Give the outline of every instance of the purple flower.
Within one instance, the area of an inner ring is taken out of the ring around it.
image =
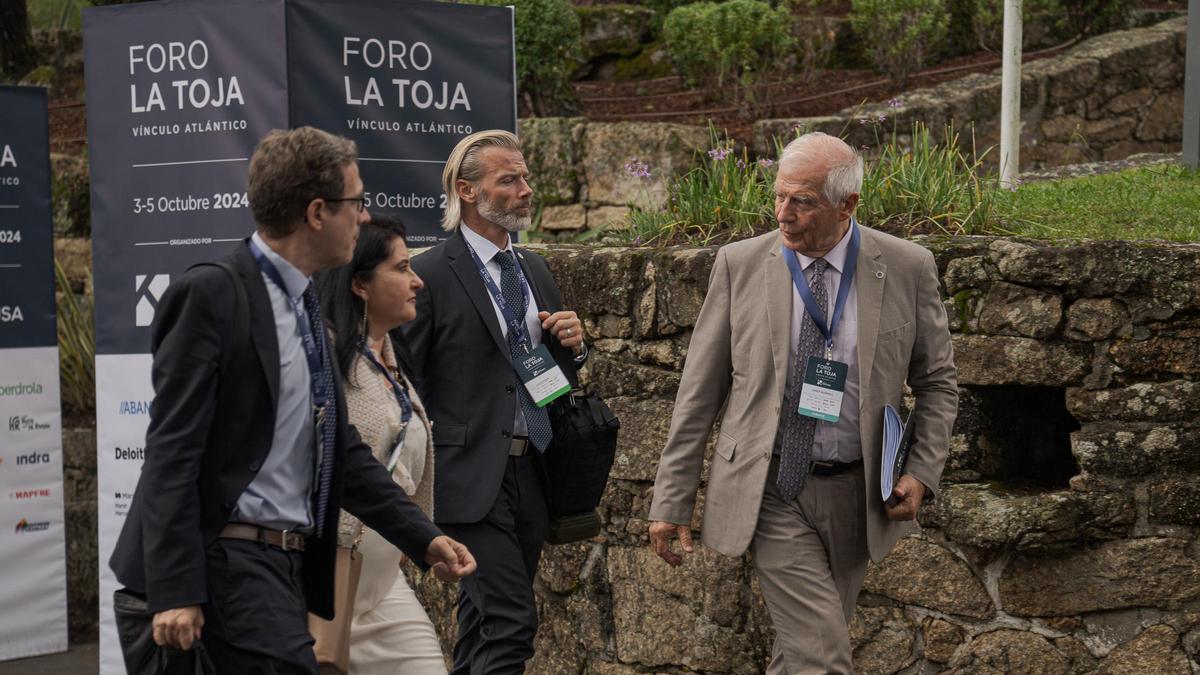
[[[745,161],[743,159],[739,158],[736,161],[736,166],[740,169],[745,169],[746,165]]]
[[[775,164],[774,160],[768,158],[764,158],[757,161],[759,165],[764,168],[769,168]]]
[[[886,122],[887,118],[887,116],[883,114],[879,114],[877,119],[878,123],[882,123]]]
[[[633,177],[643,178],[647,178],[651,177],[648,164],[642,162],[635,158],[624,165],[625,170]]]
[[[867,118],[860,118],[858,121],[861,126],[865,126],[871,121]]]
[[[717,161],[722,161],[726,158],[730,151],[725,148],[713,148],[708,151],[709,157]]]
[[[903,103],[900,98],[893,98],[888,101],[888,106],[892,108],[898,108],[902,107]]]

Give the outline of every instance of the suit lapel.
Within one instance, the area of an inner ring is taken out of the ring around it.
[[[875,350],[886,275],[886,266],[880,259],[881,253],[871,231],[860,227],[861,237],[860,252],[857,262],[854,282],[857,294],[858,309],[857,313],[858,323],[857,349],[858,355],[860,392],[868,391],[875,354]]]
[[[763,271],[763,287],[766,291],[766,308],[771,341],[774,372],[776,376],[777,398],[782,398],[787,376],[791,346],[792,280],[785,260],[781,254],[780,239],[778,235],[770,240],[771,244],[764,260]]]
[[[267,289],[260,270],[247,246],[243,244],[234,255],[234,264],[242,278],[247,295],[251,327],[250,333],[268,386],[272,410],[276,410],[279,387],[279,365],[280,359],[274,315]]]
[[[461,231],[456,231],[447,243],[446,253],[450,263],[450,267],[462,285],[466,294],[485,325],[501,353],[508,355],[509,350],[498,322],[493,303],[476,267]]]

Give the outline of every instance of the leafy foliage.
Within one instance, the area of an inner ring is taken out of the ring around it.
[[[579,16],[568,0],[459,0],[466,4],[515,7],[515,35],[518,89],[536,114],[541,115],[566,114],[573,113],[576,107],[574,94],[570,84],[570,76],[582,59],[581,26]]]
[[[89,416],[95,413],[95,371],[94,300],[86,291],[78,295],[74,292],[64,269],[55,260],[55,275],[59,293],[57,326],[60,366],[61,396],[66,414]],[[91,287],[90,273],[84,289]]]
[[[941,50],[947,34],[949,20],[945,0],[852,0],[851,24],[859,40],[863,44],[876,68],[887,75],[895,82],[902,83],[909,73],[924,66],[930,58]]]
[[[663,30],[664,41],[674,63],[692,87],[740,87],[743,96],[752,99],[753,85],[762,81],[765,76],[783,69],[797,44],[790,30],[791,16],[786,7],[772,8],[768,3],[757,0],[730,0],[721,3],[701,2],[676,8],[667,16]]]

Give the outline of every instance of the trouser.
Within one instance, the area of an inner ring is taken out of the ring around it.
[[[788,503],[781,497],[776,484],[780,459],[773,456],[751,549],[756,571],[776,633],[768,675],[853,673],[848,627],[865,574],[868,558],[865,505],[865,476],[861,468],[830,477],[809,476],[798,498]]]
[[[317,675],[319,671],[313,652],[313,639],[308,629],[303,577],[303,552],[286,552],[259,542],[218,538],[206,550],[208,601],[204,606],[205,623],[202,630],[202,638],[219,674],[272,675]]]
[[[459,582],[458,637],[454,649],[453,675],[470,675],[523,673],[526,661],[533,656],[533,642],[539,623],[532,584],[548,529],[547,505],[539,467],[533,456],[509,457],[498,496],[490,511],[481,521],[467,524],[440,524],[442,531],[469,547],[477,562],[477,571]]]

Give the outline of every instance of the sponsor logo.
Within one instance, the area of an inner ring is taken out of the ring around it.
[[[42,423],[31,417],[23,415],[8,417],[8,429],[10,432],[47,430],[51,427],[48,423]]]
[[[139,327],[151,326],[155,311],[159,300],[169,284],[170,276],[165,274],[153,275],[140,275],[135,275],[135,289],[138,298],[135,310],[135,325]]]
[[[118,461],[140,461],[144,460],[144,447],[123,447],[115,447],[114,459]]]
[[[22,518],[17,524],[14,530],[17,533],[23,533],[48,530],[50,523],[49,521],[28,522],[26,518]]]
[[[41,384],[36,381],[31,383],[20,383],[8,385],[0,385],[0,396],[16,396],[39,395],[43,394],[43,388]]]
[[[35,452],[17,456],[15,462],[18,466],[27,465],[48,464],[51,460],[49,453]]]
[[[150,411],[150,401],[130,400],[123,400],[119,402],[119,415],[148,415]]]
[[[10,498],[17,501],[41,498],[48,498],[52,496],[50,488],[33,488],[35,489],[17,490],[10,493]]]
[[[0,306],[0,322],[8,323],[13,322],[23,322],[23,314],[20,306]]]

